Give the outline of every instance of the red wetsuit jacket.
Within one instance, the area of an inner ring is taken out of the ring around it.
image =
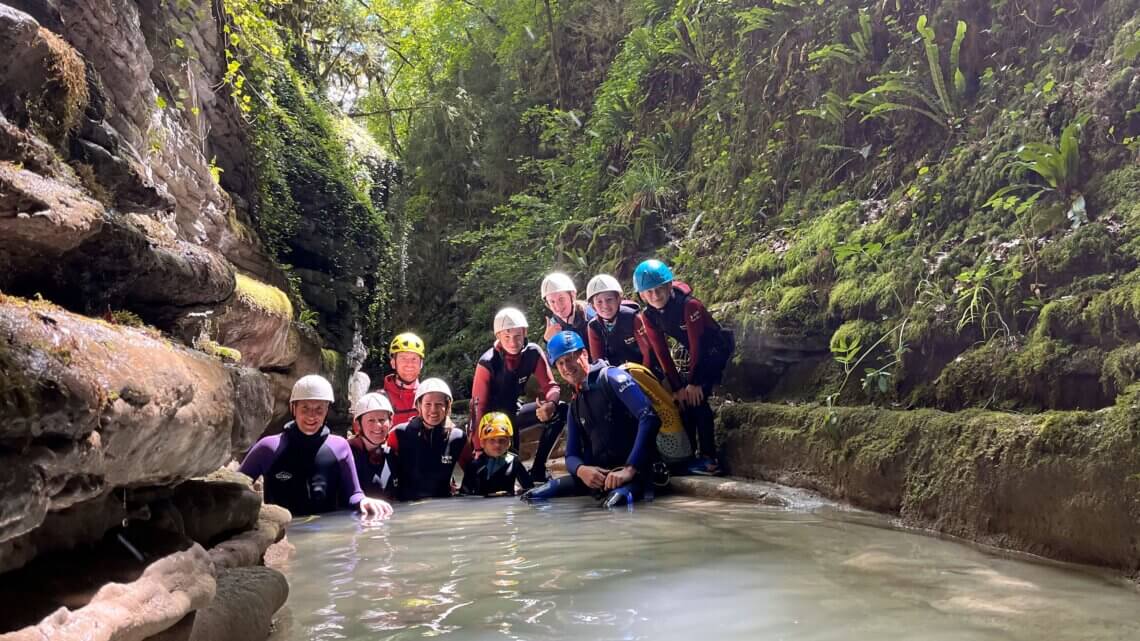
[[[419,383],[418,380],[410,384],[402,383],[394,373],[385,376],[382,389],[392,403],[394,410],[392,421],[393,426],[403,424],[418,414],[414,404],[414,396]]]
[[[475,430],[484,414],[491,411],[501,411],[513,416],[517,410],[517,402],[531,376],[535,376],[546,401],[557,403],[560,397],[560,389],[554,380],[544,352],[535,343],[528,343],[518,355],[507,353],[496,339],[493,347],[481,356],[476,366],[472,387],[471,401],[474,412],[470,429],[473,446],[477,450],[482,448]]]
[[[724,340],[720,326],[711,316],[701,301],[691,295],[691,286],[679,281],[674,281],[673,295],[662,310],[647,306],[642,312],[644,329],[649,343],[674,391],[680,390],[686,383],[703,386],[717,383],[724,364],[708,363],[711,350],[722,349]],[[690,358],[688,382],[683,380],[673,360],[666,339],[667,335],[672,337],[687,349]]]

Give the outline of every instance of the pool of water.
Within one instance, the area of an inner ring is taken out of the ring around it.
[[[292,583],[289,601],[279,617],[276,639],[413,639],[441,636],[459,639],[752,641],[807,640],[944,640],[1075,641],[1140,640],[1140,593],[1114,580],[1089,570],[1008,559],[956,543],[876,526],[877,518],[824,509],[809,511],[671,497],[627,511],[604,511],[579,498],[532,507],[513,499],[456,499],[397,506],[395,519],[379,525],[365,524],[347,513],[294,522],[287,535],[297,550],[283,568]]]

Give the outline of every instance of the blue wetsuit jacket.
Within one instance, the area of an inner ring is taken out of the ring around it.
[[[284,507],[296,516],[327,512],[348,507],[356,507],[363,498],[349,445],[345,439],[331,434],[327,425],[313,435],[304,434],[293,422],[289,422],[282,433],[261,439],[251,449],[243,461],[239,471],[254,479],[264,476],[264,497],[266,502]]]
[[[647,397],[629,373],[619,368],[611,367],[604,361],[597,361],[591,366],[585,381],[571,401],[567,421],[566,468],[575,478],[578,467],[584,464],[610,469],[628,465],[634,466],[640,474],[648,472],[656,456],[656,438],[660,425],[660,420]]]

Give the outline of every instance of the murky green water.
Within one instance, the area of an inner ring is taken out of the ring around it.
[[[364,526],[352,516],[341,514],[291,526],[288,536],[298,550],[286,569],[293,589],[280,624],[278,639],[410,639],[439,636],[461,639],[624,639],[700,641],[769,640],[980,640],[1075,641],[1140,639],[1140,594],[1092,573],[1001,558],[959,544],[861,524],[837,511],[809,512],[673,497],[627,511],[606,512],[574,499],[533,508],[512,499],[457,499],[398,506],[395,519],[380,526]]]

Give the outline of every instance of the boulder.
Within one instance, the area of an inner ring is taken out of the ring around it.
[[[230,373],[214,358],[174,345],[148,332],[113,325],[72,314],[50,305],[5,297],[0,299],[0,407],[6,418],[0,432],[8,456],[0,485],[21,489],[19,493],[5,492],[0,500],[0,544],[41,526],[47,513],[99,495],[115,487],[165,484],[205,474],[229,461],[235,406],[234,386]]]
[[[265,567],[241,567],[222,571],[217,578],[217,597],[206,607],[196,614],[190,641],[255,641],[267,638],[270,633],[273,615],[285,602],[289,592],[288,582],[279,571]]]
[[[34,261],[33,268],[39,268],[48,263],[37,261],[42,257],[53,259],[78,247],[96,235],[103,229],[105,218],[103,205],[66,183],[46,178],[9,161],[0,161],[0,285],[14,283],[25,271],[23,264],[28,261]]]
[[[237,274],[234,295],[213,321],[217,329],[217,343],[241,351],[243,365],[261,369],[290,367],[299,357],[302,339],[299,332],[293,325],[293,307],[288,297],[281,290],[243,274]]]
[[[177,485],[171,500],[181,517],[183,524],[182,530],[187,537],[208,548],[223,537],[250,529],[257,524],[262,504],[260,496],[245,484],[202,480],[190,480]]]
[[[235,393],[235,410],[233,428],[231,436],[231,450],[234,457],[242,456],[256,440],[273,418],[275,406],[272,382],[269,376],[251,368],[230,367]]]

